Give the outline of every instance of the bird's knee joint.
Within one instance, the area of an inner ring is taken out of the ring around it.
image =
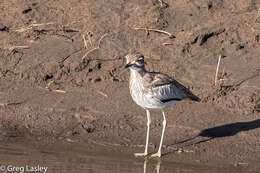
[[[168,125],[167,124],[166,120],[164,120],[163,123],[164,126]]]

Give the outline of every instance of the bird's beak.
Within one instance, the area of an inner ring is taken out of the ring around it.
[[[133,64],[129,63],[125,65],[125,68],[128,68],[132,66],[132,65]]]

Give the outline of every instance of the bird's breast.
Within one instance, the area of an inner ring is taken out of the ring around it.
[[[130,89],[130,93],[134,101],[137,102],[143,97],[143,86],[141,86],[138,82],[131,80],[130,83],[130,87],[129,85]]]
[[[138,81],[133,80],[131,81],[130,82],[130,91],[132,98],[136,103],[138,105],[146,109],[160,109],[164,107],[160,101],[154,96],[154,94],[151,89],[146,87],[141,83]]]

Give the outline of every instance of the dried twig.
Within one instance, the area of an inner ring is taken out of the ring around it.
[[[101,41],[107,34],[108,33],[105,34],[102,36],[101,37],[99,40],[98,44],[98,48],[100,48]]]
[[[90,50],[83,55],[82,60],[83,60],[87,57],[89,53],[93,52],[95,50],[99,49],[100,47],[101,42],[103,38],[107,35],[107,33],[102,36],[101,37],[99,40],[97,47],[94,48]]]
[[[108,98],[108,95],[100,91],[95,91],[98,93],[107,98]]]
[[[217,68],[216,68],[215,81],[215,87],[217,83],[218,72],[219,70],[220,61],[222,57],[222,55],[220,55],[218,61]]]
[[[94,48],[90,50],[86,53],[83,55],[82,60],[84,60],[87,56],[87,55],[95,50],[100,49],[97,47],[95,48]]]
[[[138,30],[152,31],[165,34],[169,36],[169,38],[174,38],[176,37],[172,34],[166,31],[157,29],[150,29],[152,28],[148,29],[150,28],[144,28],[136,27],[133,29]]]
[[[166,42],[162,44],[165,46],[170,45],[173,45],[173,43],[168,43]]]
[[[85,35],[82,35],[84,43],[84,48],[87,49],[87,42],[85,38]]]
[[[60,60],[59,63],[63,63],[65,61],[73,55],[81,51],[83,48],[79,48],[81,49],[76,50],[70,54]]]
[[[22,101],[20,102],[16,102],[4,103],[0,103],[0,106],[5,106],[14,105],[18,105],[24,103],[26,101]]]
[[[260,14],[260,9],[259,7],[255,20],[256,23],[257,21],[257,20]]]
[[[88,39],[91,46],[92,48],[93,46],[90,35],[92,34],[90,33],[86,34],[88,35]]]
[[[66,91],[57,89],[55,90],[54,90],[50,88],[49,87],[48,85],[47,87],[43,88],[45,87],[39,87],[39,88],[44,90],[47,91],[55,92],[60,93],[66,93]]]
[[[66,91],[62,90],[57,90],[59,89],[55,90],[51,90],[51,91],[59,93],[66,93]]]
[[[34,27],[42,26],[54,24],[53,22],[49,22],[49,23],[33,24],[32,24],[26,27],[22,27],[18,29],[17,29],[13,31],[20,32],[24,32],[24,31],[32,29]]]
[[[29,46],[11,46],[9,47],[5,47],[2,49],[9,49],[7,50],[13,51],[15,49],[29,49]]]

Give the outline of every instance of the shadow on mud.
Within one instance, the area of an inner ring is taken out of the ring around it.
[[[247,122],[239,122],[227,124],[206,129],[201,131],[197,136],[208,137],[212,139],[215,138],[231,136],[235,135],[240,132],[243,131],[247,131],[252,130],[258,128],[260,128],[260,119],[256,119],[258,120],[255,120]]]
[[[198,135],[192,137],[178,142],[173,144],[167,145],[169,146],[186,143],[187,142],[188,142],[190,143],[184,145],[183,147],[201,143],[209,141],[215,138],[233,136],[240,132],[245,131],[254,130],[252,129],[260,128],[260,119],[257,119],[252,121],[246,122],[239,122],[227,124],[206,129],[202,130]],[[199,137],[207,137],[207,139],[202,139],[198,141],[193,141],[191,140],[194,140]],[[165,155],[172,153],[170,151],[169,153],[165,153]],[[190,142],[188,141],[192,141],[193,142]]]

